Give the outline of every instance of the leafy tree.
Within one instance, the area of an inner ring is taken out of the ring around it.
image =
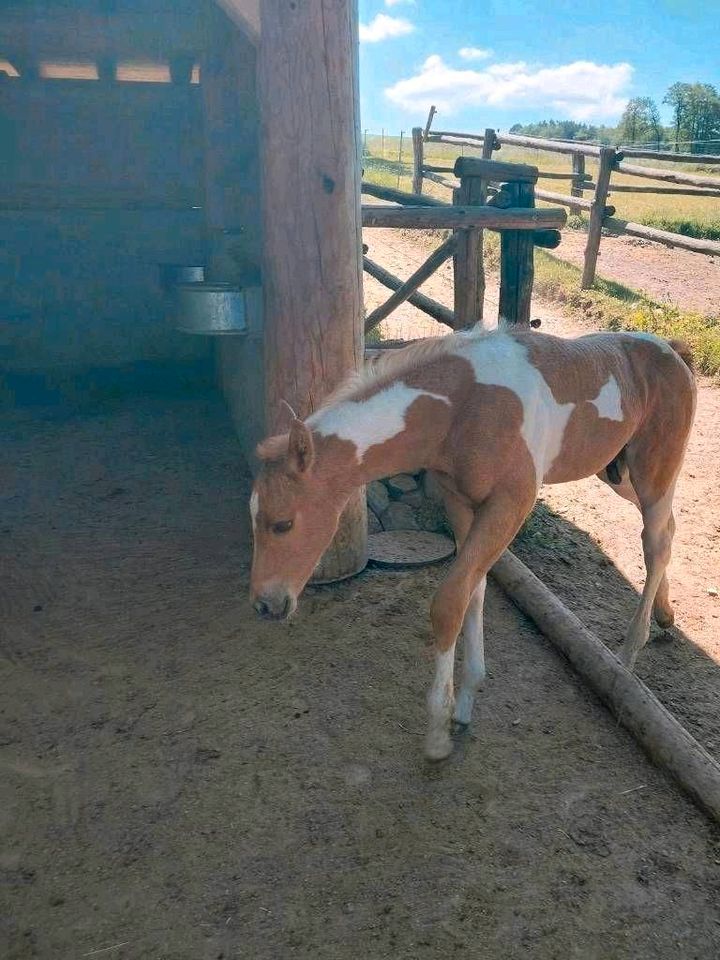
[[[630,144],[652,140],[659,142],[663,135],[658,107],[650,97],[637,97],[629,100],[623,113],[618,131],[618,137],[621,142]]]
[[[697,83],[675,83],[668,89],[663,102],[670,106],[673,112],[673,133],[676,151],[680,152],[680,142],[689,141],[689,152],[701,152],[711,146],[701,141],[710,141],[720,137],[720,97],[716,89],[711,84]],[[718,144],[711,145],[717,149]]]

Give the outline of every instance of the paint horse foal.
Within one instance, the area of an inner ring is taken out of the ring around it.
[[[644,334],[597,334],[569,340],[527,331],[475,331],[418,343],[387,357],[375,369],[341,387],[306,423],[294,419],[288,435],[267,438],[257,450],[264,464],[250,499],[255,541],[250,590],[256,611],[266,618],[283,619],[295,611],[297,599],[335,533],[342,510],[356,487],[383,476],[425,468],[437,474],[458,545],[457,557],[432,601],[431,618],[436,644],[436,675],[428,697],[429,721],[426,748],[428,758],[441,759],[450,753],[450,723],[469,724],[475,693],[485,675],[483,640],[483,605],[487,573],[519,529],[532,508],[541,484],[570,481],[596,474],[641,510],[647,580],[620,654],[630,668],[648,637],[651,611],[663,627],[673,622],[666,574],[674,529],[672,499],[694,414],[696,388],[686,347]],[[461,630],[466,645],[460,690],[455,700],[453,679],[455,646]]]

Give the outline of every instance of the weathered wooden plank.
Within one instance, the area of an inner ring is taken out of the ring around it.
[[[454,315],[453,311],[429,297],[417,291],[408,296],[407,301],[439,322],[444,324],[454,329]],[[363,266],[365,271],[389,289],[397,291],[402,287],[404,282],[368,257],[363,256]]]
[[[397,288],[390,298],[374,310],[365,320],[365,333],[370,331],[413,294],[423,282],[429,278],[446,260],[453,256],[456,248],[456,240],[454,236],[445,241],[431,255],[401,286]]]
[[[509,144],[558,153],[571,154],[578,152],[588,156],[599,157],[601,148],[594,145],[572,142],[557,141],[544,138],[537,138],[511,134],[498,134],[497,137],[501,144]]]
[[[358,0],[306,0],[302,3],[262,3],[261,8],[261,37],[258,53],[258,80],[260,115],[268,121],[262,124],[263,285],[264,299],[266,417],[270,431],[287,429],[287,413],[280,401],[284,399],[304,418],[319,406],[326,395],[363,363],[363,319],[360,198],[360,147],[358,79]],[[314,574],[315,580],[330,580],[348,576],[363,568],[366,562],[366,506],[362,490],[352,496],[333,543]]]
[[[676,172],[672,170],[629,164],[623,161],[615,164],[615,171],[629,175],[658,180],[671,183],[699,187],[706,187],[720,190],[720,178],[682,172]]]
[[[538,169],[531,165],[511,163],[482,158],[460,157],[455,161],[454,172],[456,177],[478,177],[489,181],[506,182],[524,182],[535,183],[538,178]]]
[[[611,184],[610,194],[618,192],[646,194],[692,196],[716,198],[720,196],[720,189],[716,190],[708,189],[700,187],[668,187],[657,185],[643,185],[623,184],[621,185]]]
[[[425,127],[423,133],[423,139],[427,141],[430,129],[434,116],[437,111],[435,106],[431,105]]]
[[[708,154],[678,153],[667,151],[656,151],[628,146],[619,147],[623,152],[625,156],[632,158],[646,158],[673,162],[707,164],[714,164],[720,166],[720,155],[716,154]]]
[[[521,209],[512,208],[504,210],[488,207],[410,207],[406,208],[381,205],[362,205],[362,223],[364,227],[380,227],[454,229],[462,227],[479,227],[501,231],[508,230],[532,231],[538,229],[557,229],[565,225],[567,218],[565,210],[553,208]]]
[[[530,325],[530,311],[534,273],[534,251],[532,234],[515,231],[502,233],[501,242],[500,288],[499,297],[499,316],[507,325]],[[505,188],[518,208],[532,209],[534,205],[534,191],[532,183],[507,183]]]
[[[720,255],[720,242],[716,241],[690,237],[668,231],[666,231],[618,218],[611,217],[606,219],[603,225],[608,229],[639,237],[666,245],[712,256]]]
[[[583,198],[584,181],[591,179],[585,172],[585,155],[575,151],[572,155],[572,170],[571,197]],[[573,212],[578,213],[582,206],[581,204],[574,204],[571,208]]]
[[[407,206],[442,206],[449,207],[449,204],[427,195],[411,193],[393,188],[383,186],[366,181],[362,181],[361,188],[362,193],[398,203]]]
[[[607,196],[612,172],[616,162],[616,150],[612,147],[601,147],[595,196],[591,207],[587,241],[585,251],[583,272],[581,284],[582,289],[588,289],[592,284],[594,279],[603,223],[605,216]]]
[[[587,200],[583,198],[560,194],[554,192],[541,189],[536,189],[535,194],[536,198],[558,203],[570,207],[590,211],[592,210],[594,201]],[[615,207],[611,205],[606,205],[605,210],[605,216],[612,216],[615,212]]]
[[[453,189],[457,184],[451,182],[439,175],[431,172],[427,172],[424,174],[424,178],[429,180],[440,185],[449,189]]]
[[[458,329],[470,328],[482,320],[485,288],[482,233],[480,229],[456,230],[456,249],[454,261],[454,307],[455,321]],[[487,195],[487,183],[478,177],[463,177],[460,187],[453,193],[453,201],[461,205],[474,205],[481,206],[485,203]]]

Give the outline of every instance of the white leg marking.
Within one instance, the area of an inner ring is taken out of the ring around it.
[[[450,722],[453,710],[454,692],[453,682],[454,670],[455,643],[447,651],[436,653],[436,670],[434,680],[428,695],[428,705],[429,723],[425,748],[426,756],[432,760],[440,760],[446,758],[452,750],[450,735]]]
[[[485,678],[483,609],[486,586],[486,577],[484,577],[473,593],[464,619],[462,632],[464,643],[464,657],[462,681],[456,701],[454,719],[458,723],[466,726],[470,723],[476,692]]]
[[[647,574],[645,584],[638,607],[629,625],[625,641],[619,652],[620,659],[628,668],[632,668],[639,652],[648,640],[651,614],[658,589],[663,580],[670,559],[674,524],[672,517],[672,507],[673,489],[652,507],[643,510],[643,518],[644,524],[642,538]]]

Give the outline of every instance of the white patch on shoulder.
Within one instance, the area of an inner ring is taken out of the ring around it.
[[[364,400],[345,400],[335,405],[319,411],[307,420],[307,425],[314,431],[324,436],[334,435],[343,440],[348,440],[355,444],[357,460],[361,461],[370,448],[383,443],[396,436],[404,430],[407,411],[418,398],[425,396],[444,402],[449,406],[451,402],[448,396],[410,387],[401,381],[397,381]]]
[[[250,500],[249,505],[252,522],[253,534],[256,534],[257,524],[257,520],[259,509],[259,497],[257,491],[253,490]]]
[[[622,407],[620,390],[617,381],[611,373],[606,383],[601,388],[597,397],[589,402],[595,405],[601,418],[622,422],[624,418]]]
[[[630,336],[636,339],[644,340],[654,344],[664,351],[671,354],[675,354],[675,352],[667,340],[655,334],[647,332],[636,332],[626,332],[628,336]]]
[[[534,463],[537,483],[538,488],[560,451],[566,425],[575,407],[574,403],[560,404],[554,398],[549,386],[537,368],[530,362],[526,347],[503,331],[459,343],[449,352],[467,359],[473,366],[476,382],[484,385],[504,387],[518,395],[523,407],[523,421],[521,432]]]

